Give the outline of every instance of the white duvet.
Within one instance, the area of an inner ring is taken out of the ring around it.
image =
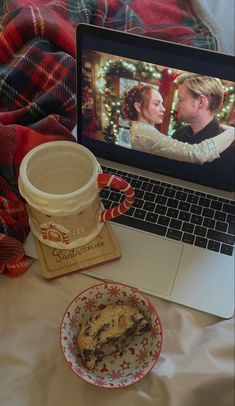
[[[160,358],[154,369],[140,382],[127,388],[114,390],[96,388],[83,381],[73,373],[66,363],[60,347],[60,339],[59,335],[61,318],[67,306],[77,294],[85,288],[96,283],[94,279],[78,273],[50,281],[43,278],[39,263],[36,259],[31,268],[19,278],[11,279],[2,276],[0,283],[0,406],[113,406],[183,406],[232,406],[234,398],[234,318],[226,320],[155,298],[149,297],[157,309],[163,325],[163,346]]]

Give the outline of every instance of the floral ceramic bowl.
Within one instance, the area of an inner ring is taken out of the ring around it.
[[[79,377],[96,386],[107,388],[119,388],[128,386],[137,382],[150,372],[155,365],[160,355],[162,344],[162,326],[158,315],[154,307],[149,300],[145,297],[137,290],[129,286],[117,283],[100,283],[87,289],[81,293],[73,300],[64,313],[61,325],[61,344],[64,355],[69,366]],[[101,305],[114,304],[124,304],[137,307],[151,323],[151,331],[144,333],[140,336],[135,337],[122,355],[118,354],[106,356],[102,361],[98,362],[94,370],[90,371],[84,368],[76,341],[80,326],[91,314],[94,310],[98,309]]]

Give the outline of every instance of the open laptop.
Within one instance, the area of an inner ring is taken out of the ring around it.
[[[226,318],[232,317],[234,309],[234,223],[235,217],[234,182],[234,146],[230,147],[226,160],[218,159],[211,163],[203,165],[184,163],[131,149],[129,123],[121,117],[121,98],[125,91],[139,82],[153,85],[161,92],[166,111],[160,131],[171,136],[177,128],[187,124],[181,122],[176,110],[177,91],[174,86],[173,80],[180,72],[192,72],[220,78],[224,86],[225,96],[223,109],[218,113],[217,118],[221,123],[231,124],[234,119],[234,57],[130,34],[85,24],[79,24],[76,31],[77,51],[77,113],[78,117],[77,136],[78,142],[89,148],[97,157],[104,171],[110,172],[125,178],[136,188],[136,201],[132,209],[111,223],[121,248],[122,256],[120,260],[83,272],[97,278],[127,283],[146,293]],[[114,191],[105,189],[101,196],[105,207],[110,207],[120,201],[120,195]]]

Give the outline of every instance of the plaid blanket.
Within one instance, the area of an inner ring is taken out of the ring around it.
[[[25,257],[22,243],[25,239],[29,231],[24,204],[17,190],[18,171],[21,160],[30,149],[43,142],[55,140],[74,140],[71,132],[76,122],[75,108],[76,104],[75,89],[75,28],[78,22],[83,22],[107,27],[122,31],[160,38],[193,46],[217,50],[216,42],[195,14],[190,1],[184,0],[65,0],[56,1],[20,0],[6,0],[0,3],[0,273],[12,276],[20,275],[30,266],[30,259]]]

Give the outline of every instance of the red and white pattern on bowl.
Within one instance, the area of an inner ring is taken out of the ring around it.
[[[162,326],[158,315],[152,303],[137,290],[129,286],[117,283],[100,283],[87,289],[77,296],[68,307],[65,312],[61,324],[61,344],[63,352],[67,362],[72,369],[79,377],[96,386],[107,388],[118,388],[125,387],[137,382],[147,374],[155,365],[160,355],[162,344]],[[101,361],[97,365],[94,370],[90,371],[84,368],[76,341],[79,329],[81,325],[90,315],[95,310],[100,306],[112,303],[132,305],[136,307],[151,321],[152,330],[134,338],[133,340],[122,355],[118,354],[107,356]]]

